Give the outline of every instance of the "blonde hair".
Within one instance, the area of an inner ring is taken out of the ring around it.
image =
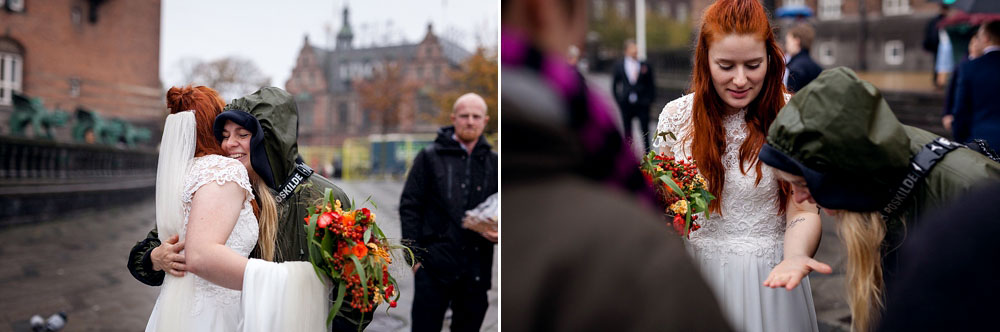
[[[884,306],[884,287],[881,246],[887,232],[885,224],[877,212],[861,212],[841,211],[837,217],[837,225],[840,236],[847,249],[847,279],[848,301],[852,316],[852,331],[868,331],[877,325],[881,310]]]
[[[276,201],[273,194],[262,178],[251,172],[251,180],[256,193],[256,198],[260,205],[259,213],[257,217],[259,225],[258,245],[260,250],[261,258],[267,261],[273,261],[276,254],[276,243],[277,225],[278,219]]]

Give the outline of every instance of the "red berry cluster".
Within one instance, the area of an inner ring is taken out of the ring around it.
[[[685,222],[684,215],[677,215],[670,207],[681,200],[687,200],[689,210],[691,202],[689,197],[693,188],[701,188],[707,190],[704,186],[703,180],[699,180],[696,162],[689,155],[685,160],[658,154],[649,153],[645,158],[640,170],[658,192],[658,198],[666,205],[665,213],[668,217],[668,224],[680,234],[685,235],[683,230]],[[681,189],[682,193],[675,192],[667,183],[663,183],[659,178],[667,174],[677,187]],[[694,222],[698,217],[692,214],[690,231],[696,230],[701,227]]]

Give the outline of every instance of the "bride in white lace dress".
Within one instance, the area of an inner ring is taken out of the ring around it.
[[[702,219],[702,228],[691,233],[689,244],[695,258],[730,322],[739,331],[816,331],[818,327],[807,273],[813,270],[829,273],[830,267],[811,259],[818,246],[821,228],[817,207],[805,201],[795,202],[786,186],[779,183],[773,169],[757,161],[757,154],[764,141],[768,127],[789,97],[784,91],[781,81],[784,64],[763,8],[757,0],[721,0],[706,9],[695,54],[695,66],[691,93],[668,103],[660,114],[654,146],[660,151],[679,158],[693,157],[697,161],[699,170],[708,181],[710,191],[718,198],[710,207],[710,219]]]
[[[276,211],[271,194],[250,165],[250,138],[257,134],[229,120],[223,129],[221,147],[213,132],[213,125],[224,104],[215,91],[205,87],[175,88],[168,90],[168,106],[173,110],[184,110],[168,116],[161,144],[156,183],[156,216],[160,239],[176,235],[185,240],[184,259],[179,268],[193,274],[180,276],[167,274],[145,331],[222,331],[323,330],[327,301],[324,286],[307,262],[268,263],[274,256]],[[258,244],[262,259],[247,259],[251,252]],[[254,210],[257,203],[255,192],[260,194],[260,212]],[[296,298],[293,304],[287,303],[286,298]],[[257,184],[251,187],[251,179]]]

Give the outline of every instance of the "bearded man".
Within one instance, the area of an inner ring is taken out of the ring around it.
[[[494,245],[497,241],[496,234],[482,234],[461,227],[465,212],[474,208],[498,191],[498,157],[482,134],[488,121],[487,106],[482,97],[470,92],[458,98],[454,104],[451,119],[454,125],[441,128],[435,141],[416,155],[402,192],[399,210],[404,241],[412,248],[417,260],[414,264],[415,288],[412,316],[413,331],[441,331],[446,309],[450,307],[453,313],[451,331],[479,331],[488,307],[487,291],[491,288],[491,273]]]

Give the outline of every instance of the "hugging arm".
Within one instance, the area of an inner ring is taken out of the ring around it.
[[[154,228],[148,233],[146,238],[136,244],[129,253],[129,257],[127,265],[129,271],[135,279],[149,286],[159,286],[162,284],[165,274],[162,270],[156,270],[153,265],[151,258],[151,254],[156,247],[160,246],[161,242],[158,238],[157,230]]]

